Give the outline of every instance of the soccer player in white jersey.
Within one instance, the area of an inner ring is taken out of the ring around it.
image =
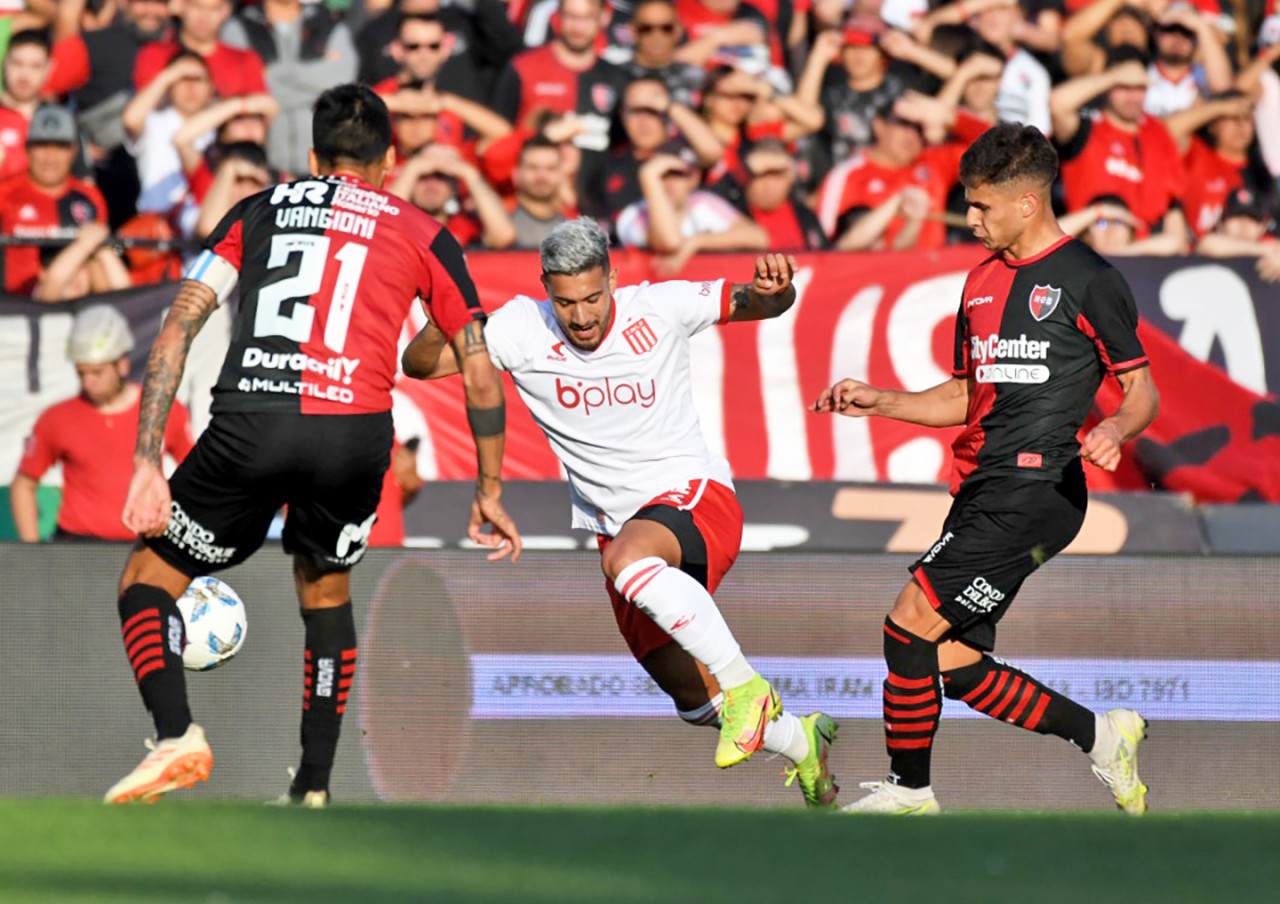
[[[834,808],[838,789],[826,765],[837,724],[823,712],[799,718],[783,711],[777,692],[748,662],[711,596],[739,553],[743,521],[726,460],[707,449],[691,395],[689,344],[691,336],[716,324],[778,317],[794,303],[795,259],[775,253],[759,256],[751,283],[674,281],[617,288],[617,270],[610,267],[608,237],[595,222],[584,219],[558,224],[541,245],[542,281],[548,300],[517,296],[489,318],[483,334],[495,366],[507,372],[568,473],[574,527],[596,532],[608,591],[620,629],[636,659],[674,703],[681,718],[695,725],[719,725],[716,765],[729,768],[761,749],[783,755],[794,764],[786,783],[797,779],[809,807]],[[457,373],[456,357],[436,328],[429,323],[406,349],[401,363],[410,377],[437,378]]]

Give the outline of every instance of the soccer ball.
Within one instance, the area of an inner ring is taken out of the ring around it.
[[[218,667],[233,658],[243,645],[247,630],[246,610],[240,597],[230,586],[216,577],[204,576],[195,578],[176,603],[185,623],[187,640],[182,653],[184,667],[189,670],[204,671]]]

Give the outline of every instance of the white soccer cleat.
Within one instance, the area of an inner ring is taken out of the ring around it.
[[[1137,747],[1146,736],[1147,722],[1135,711],[1128,709],[1117,709],[1100,716],[1095,745],[1089,756],[1092,762],[1092,771],[1111,791],[1119,808],[1130,816],[1143,816],[1147,809],[1145,799],[1148,789],[1140,780],[1138,772]]]
[[[912,816],[938,815],[942,811],[930,787],[919,789],[904,788],[886,781],[860,783],[861,788],[871,792],[848,805],[841,808],[841,812],[881,814]]]
[[[134,770],[114,785],[104,796],[104,803],[115,804],[141,800],[152,804],[167,792],[191,786],[208,778],[213,765],[212,754],[201,727],[193,722],[182,736],[155,742],[149,739],[145,743],[150,752]]]
[[[291,767],[286,770],[291,780],[289,789],[277,798],[267,802],[272,805],[287,807],[299,807],[309,809],[319,809],[326,808],[330,802],[328,790],[311,790],[303,792],[294,792],[293,783],[298,771]]]

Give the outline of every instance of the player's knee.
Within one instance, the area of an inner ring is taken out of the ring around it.
[[[632,563],[646,557],[645,553],[627,542],[615,540],[603,552],[601,558],[601,568],[608,581],[612,583],[616,581],[617,577]]]
[[[946,630],[946,622],[932,606],[924,592],[915,581],[911,581],[902,590],[888,616],[893,623],[920,637],[934,639]]]

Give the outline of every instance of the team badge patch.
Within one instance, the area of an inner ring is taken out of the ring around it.
[[[634,353],[638,355],[643,354],[656,346],[658,341],[657,336],[645,319],[641,318],[640,320],[624,329],[622,333],[624,338]]]
[[[606,83],[597,83],[592,85],[591,96],[593,102],[597,110],[601,113],[608,113],[613,107],[615,99],[615,92],[612,86]]]
[[[1059,302],[1062,291],[1059,287],[1036,285],[1031,292],[1029,298],[1029,306],[1032,316],[1038,321],[1043,321],[1055,310]]]

